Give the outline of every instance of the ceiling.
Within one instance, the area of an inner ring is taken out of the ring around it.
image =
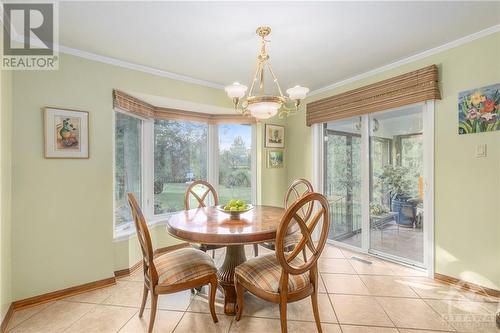
[[[70,2],[59,3],[59,41],[61,45],[222,85],[237,81],[248,85],[253,74],[258,47],[258,37],[254,34],[258,25],[269,25],[272,29],[269,50],[273,67],[284,89],[299,83],[314,90],[463,37],[500,23],[500,2],[238,2]]]

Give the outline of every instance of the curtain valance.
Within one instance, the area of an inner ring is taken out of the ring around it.
[[[384,110],[429,100],[441,99],[438,83],[438,69],[436,65],[433,65],[359,88],[313,102],[307,104],[306,109],[306,124],[309,126],[315,123],[320,123],[353,117]]]
[[[150,104],[119,90],[113,90],[113,107],[135,114],[142,117],[152,119],[175,120],[202,122],[213,124],[223,123],[252,124],[256,122],[255,118],[243,116],[238,114],[212,114],[159,107]]]

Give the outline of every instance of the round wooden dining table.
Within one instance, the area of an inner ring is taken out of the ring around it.
[[[244,245],[275,240],[278,225],[285,210],[278,207],[258,205],[251,210],[240,215],[240,220],[231,219],[229,214],[220,211],[213,207],[205,207],[181,211],[171,216],[167,222],[167,231],[173,236],[179,239],[193,243],[226,246],[224,262],[218,269],[218,276],[219,288],[224,292],[224,312],[228,315],[235,315],[236,295],[234,283],[234,275],[235,267],[246,261]]]

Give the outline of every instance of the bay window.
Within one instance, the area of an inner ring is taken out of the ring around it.
[[[115,226],[120,227],[132,221],[130,210],[127,199],[127,193],[132,191],[140,202],[142,198],[142,130],[143,120],[120,112],[115,112],[115,146],[114,163],[115,177],[114,181],[115,203]]]
[[[207,121],[195,121],[163,119],[145,119],[120,111],[115,111],[115,225],[115,237],[132,233],[134,230],[126,196],[127,192],[135,193],[148,222],[157,223],[167,220],[170,214],[184,209],[184,192],[191,182],[198,179],[206,180],[213,184],[219,195],[220,202],[224,203],[233,198],[242,199],[249,203],[254,202],[255,194],[255,125],[224,123],[211,124]]]
[[[154,215],[175,212],[184,209],[184,193],[191,181],[198,179],[207,179],[208,135],[208,124],[184,121],[154,120],[154,182],[153,186],[154,192]]]

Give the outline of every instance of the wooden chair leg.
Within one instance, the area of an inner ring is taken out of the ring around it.
[[[317,295],[317,290],[315,290],[311,296],[311,300],[313,309],[313,312],[317,328],[318,333],[322,333],[322,330],[320,320],[318,304]]]
[[[305,246],[302,252],[303,256],[304,263],[305,262],[307,262],[307,257],[306,250]]]
[[[237,300],[236,301],[237,304],[235,320],[238,321],[240,320],[243,311],[244,303],[244,290],[243,286],[239,283],[237,278],[235,276],[234,283],[235,281],[236,296]]]
[[[154,291],[151,291],[151,300],[150,319],[149,324],[148,333],[151,333],[153,330],[156,313],[157,309],[157,305],[158,295],[155,294]]]
[[[286,299],[284,300],[282,299],[279,305],[280,311],[281,333],[287,333],[287,304]]]
[[[258,244],[253,244],[254,252],[254,256],[257,257],[258,255]]]
[[[215,311],[215,299],[217,288],[217,278],[215,275],[212,280],[210,282],[210,291],[209,302],[211,315],[214,322],[215,323],[219,322]]]
[[[147,299],[149,289],[148,289],[146,285],[144,285],[143,294],[143,296],[141,306],[139,313],[139,318],[142,318],[145,307],[145,306]]]

